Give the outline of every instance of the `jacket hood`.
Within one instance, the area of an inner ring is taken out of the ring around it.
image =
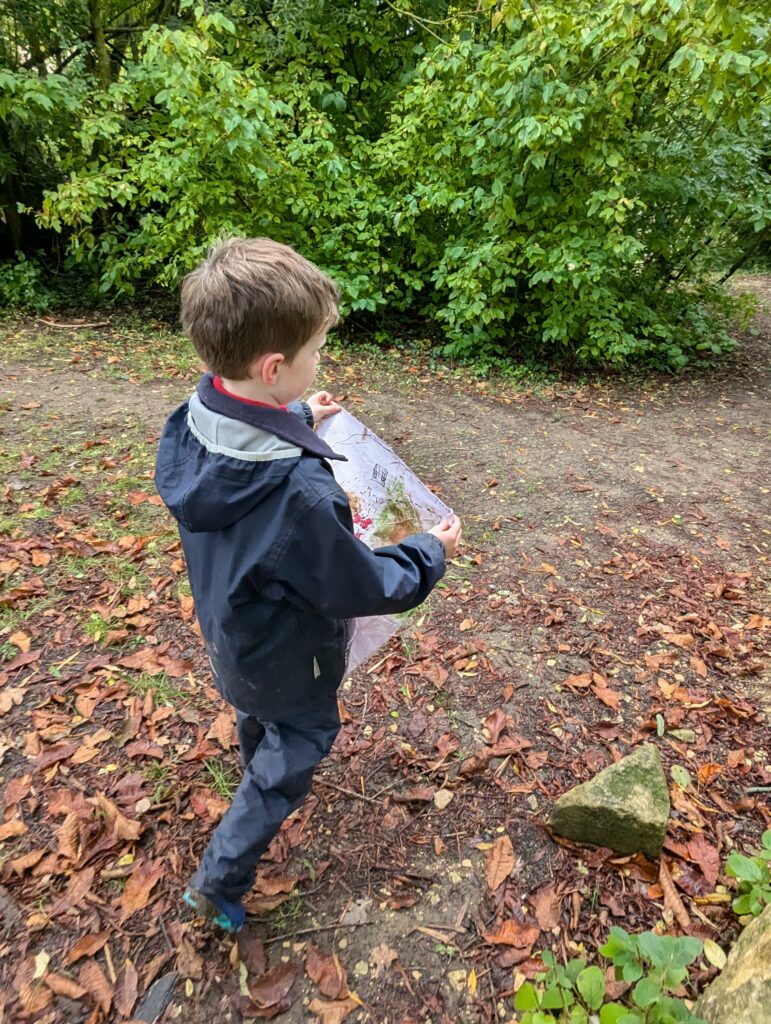
[[[170,416],[162,434],[156,465],[155,483],[161,497],[175,518],[191,532],[222,530],[232,525],[249,513],[286,479],[305,453],[323,458],[339,458],[298,415],[287,411],[248,404],[221,393],[214,388],[211,375],[206,374],[197,391]]]

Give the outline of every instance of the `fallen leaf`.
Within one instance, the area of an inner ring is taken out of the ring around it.
[[[207,738],[215,738],[220,744],[224,750],[228,750],[237,743],[237,739],[235,735],[234,721],[231,713],[224,711],[218,714],[207,734]]]
[[[485,855],[486,865],[486,876],[488,886],[493,893],[509,877],[514,867],[515,859],[512,843],[508,835],[503,835],[496,840],[491,849],[486,851]]]
[[[461,622],[459,627],[460,631],[467,631],[473,628],[476,624],[474,620],[470,618],[466,618]]]
[[[317,998],[311,1001],[308,1007],[311,1013],[318,1017],[321,1024],[340,1024],[350,1012],[360,1006],[355,1000],[350,997],[340,1001],[328,1002]]]
[[[9,838],[21,835],[27,832],[27,826],[21,820],[17,818],[0,825],[0,843]]]
[[[370,953],[370,962],[375,966],[374,977],[379,978],[393,962],[398,959],[398,953],[389,947],[384,942],[378,946],[373,948]]]
[[[694,647],[696,640],[693,635],[686,633],[668,633],[663,635],[662,639],[667,643],[689,650]]]
[[[240,961],[245,965],[249,974],[260,975],[265,974],[266,960],[264,947],[260,938],[254,933],[244,929],[237,934],[237,948]]]
[[[203,976],[204,970],[204,963],[201,957],[187,938],[183,936],[179,942],[177,949],[176,967],[181,976],[188,979],[200,980]]]
[[[307,945],[306,956],[306,970],[309,976],[319,988],[322,994],[332,999],[345,998],[348,994],[348,986],[345,972],[336,954],[324,956],[316,945],[312,942]]]
[[[727,962],[727,956],[723,949],[712,939],[708,937],[703,940],[703,952],[708,962],[721,971]]]
[[[8,636],[8,641],[19,649],[21,652],[26,653],[30,650],[31,644],[31,640],[30,636],[22,631],[18,631]]]
[[[45,979],[45,983],[55,994],[60,995],[73,1000],[80,1000],[87,994],[87,989],[64,975],[56,973],[49,973]]]
[[[69,952],[67,958],[67,962],[71,964],[75,962],[83,956],[92,956],[104,946],[109,937],[109,931],[89,934],[82,937],[75,943]]]
[[[120,901],[121,913],[121,920],[124,921],[130,916],[146,906],[151,892],[164,873],[164,865],[161,860],[146,862],[140,862],[128,880]]]
[[[114,995],[114,1006],[123,1017],[130,1017],[138,996],[138,975],[131,960],[126,959],[123,967],[118,975]]]
[[[295,980],[297,972],[297,967],[290,963],[283,963],[276,966],[261,978],[254,982],[249,987],[250,995],[254,1003],[261,1008],[268,1008],[280,1004],[290,992]]]
[[[540,935],[540,928],[521,924],[512,919],[506,919],[496,932],[491,933],[483,932],[483,937],[486,942],[497,945],[506,945],[523,949],[532,947]]]
[[[620,704],[620,694],[606,686],[595,683],[591,686],[592,691],[602,703],[614,710],[618,711]]]
[[[537,922],[541,931],[550,931],[559,925],[562,895],[557,892],[555,884],[552,883],[536,891],[532,897],[532,901]]]
[[[89,960],[81,966],[79,974],[80,982],[94,1001],[102,1010],[105,1015],[109,1012],[113,996],[113,989],[99,964],[93,960]]]
[[[687,847],[689,856],[699,867],[710,890],[714,890],[719,874],[719,854],[717,848],[711,844],[703,833],[697,833],[689,840]]]

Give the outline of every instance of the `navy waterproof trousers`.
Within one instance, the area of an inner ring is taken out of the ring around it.
[[[336,698],[327,692],[314,710],[277,721],[263,722],[237,711],[237,727],[244,773],[231,805],[216,828],[190,885],[208,897],[238,903],[253,884],[258,861],[288,815],[301,804],[310,789],[314,769],[331,749],[340,727]]]

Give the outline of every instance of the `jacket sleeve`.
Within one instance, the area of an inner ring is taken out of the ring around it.
[[[339,619],[395,613],[406,611],[422,603],[446,571],[444,546],[434,535],[423,533],[407,537],[401,543],[372,550],[353,535],[350,508],[344,494],[333,492],[322,499],[298,524],[291,541],[278,561],[275,576],[283,585],[286,599],[327,617]]]
[[[314,428],[314,415],[308,403],[301,400],[291,402],[287,405],[287,409],[292,413],[303,419],[310,428]]]

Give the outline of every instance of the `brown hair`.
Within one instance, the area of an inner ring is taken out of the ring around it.
[[[246,378],[251,362],[269,352],[280,352],[290,362],[306,342],[318,332],[337,323],[339,294],[336,284],[319,269],[288,246],[266,238],[241,239],[233,238],[217,244],[202,263],[184,279],[181,290],[181,316],[183,328],[191,339],[198,353],[213,372],[227,379],[240,380]]]

